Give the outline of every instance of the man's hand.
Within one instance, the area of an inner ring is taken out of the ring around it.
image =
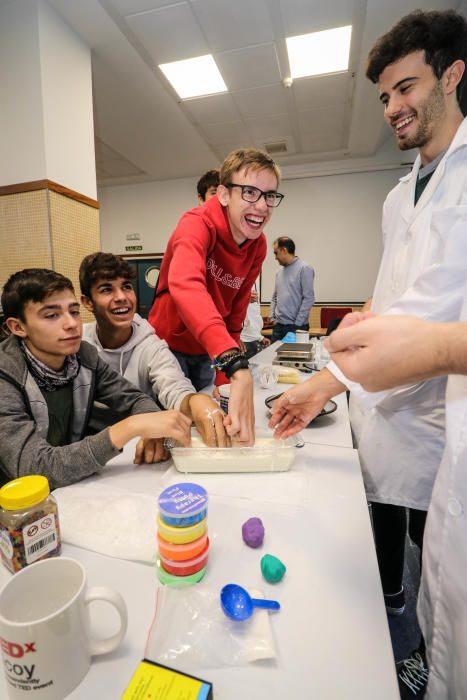
[[[372,312],[368,310],[369,311],[361,311],[349,313],[344,316],[340,323],[338,328],[342,329],[350,327],[364,320],[366,320],[375,316]]]
[[[136,446],[134,460],[134,464],[148,463],[149,464],[169,460],[170,455],[164,446],[164,438],[153,438],[145,439],[141,438],[138,442]]]
[[[364,314],[353,323],[344,325],[344,320],[340,325],[325,341],[325,345],[336,364],[348,378],[361,384],[367,391],[377,391],[405,384],[411,384],[442,373],[446,369],[449,343],[446,336],[453,324],[437,324],[406,316],[383,316],[373,317]]]
[[[285,438],[297,433],[309,424],[309,422],[319,414],[329,399],[345,390],[345,386],[334,377],[327,369],[323,369],[311,378],[287,391],[273,404],[273,412],[268,426],[275,429],[274,437],[279,438]]]
[[[260,341],[261,346],[264,348],[268,347],[269,346],[271,342],[269,338],[265,337],[263,337]]]
[[[110,439],[115,448],[120,449],[130,440],[135,437],[139,436],[145,439],[171,437],[184,446],[189,446],[191,441],[191,420],[185,416],[180,411],[174,410],[160,411],[133,415],[113,425],[108,429]]]
[[[230,438],[226,433],[224,426],[224,422],[225,414],[217,404],[210,396],[200,393],[189,396],[189,408],[191,416],[205,444],[211,447],[230,447],[231,443]]]
[[[253,392],[253,377],[248,369],[240,369],[232,375],[230,382],[229,413],[224,419],[224,425],[228,435],[246,446],[254,444],[254,426],[255,422]]]

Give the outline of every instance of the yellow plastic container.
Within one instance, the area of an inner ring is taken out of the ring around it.
[[[61,549],[61,543],[57,503],[51,494],[47,478],[41,475],[32,475],[19,478],[9,482],[0,489],[0,552],[3,563],[10,571],[15,572],[36,561],[54,556],[59,556]]]
[[[191,526],[182,528],[168,525],[163,522],[159,514],[157,522],[159,535],[162,539],[174,544],[185,544],[193,541],[203,536],[207,529],[207,522],[206,518]]]

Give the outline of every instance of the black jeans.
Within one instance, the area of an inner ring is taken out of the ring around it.
[[[192,355],[175,351],[172,351],[178,361],[185,376],[189,378],[196,390],[199,391],[210,384],[214,382],[215,373],[211,365],[211,359],[207,354],[199,355]]]
[[[373,502],[371,506],[375,544],[381,580],[384,594],[398,593],[402,587],[406,535],[408,530],[409,537],[420,548],[420,563],[423,546],[423,537],[427,513],[426,511],[405,508],[405,507]]]
[[[276,323],[273,327],[271,339],[271,343],[281,339],[289,332],[294,332],[297,330],[309,330],[309,323],[299,326],[294,325],[296,324],[286,324]]]

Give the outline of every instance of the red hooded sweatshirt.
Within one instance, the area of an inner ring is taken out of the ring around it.
[[[160,337],[166,340],[172,350],[195,355],[207,353],[211,357],[217,356],[226,350],[237,346],[250,297],[251,288],[258,276],[267,251],[266,237],[262,233],[257,240],[247,240],[239,246],[233,239],[225,209],[214,195],[203,205],[185,213],[170,238],[162,262],[155,301],[148,319]]]

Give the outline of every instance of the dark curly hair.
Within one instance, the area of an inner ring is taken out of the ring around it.
[[[135,272],[131,265],[121,257],[110,253],[96,252],[85,257],[81,263],[79,271],[79,277],[81,292],[84,296],[91,298],[91,289],[98,279],[110,280],[114,280],[121,277],[131,280],[135,277]]]
[[[452,10],[446,11],[425,11],[417,10],[404,17],[376,42],[369,54],[366,75],[373,83],[377,83],[381,74],[387,66],[411,53],[422,50],[425,52],[425,62],[430,65],[436,78],[440,79],[447,68],[456,60],[463,60],[467,65],[467,22],[464,17]],[[457,97],[460,102],[466,79],[466,72],[457,88]]]
[[[203,174],[197,183],[197,192],[203,201],[205,201],[206,195],[207,190],[213,187],[217,187],[220,182],[220,171],[217,169],[212,169]]]

